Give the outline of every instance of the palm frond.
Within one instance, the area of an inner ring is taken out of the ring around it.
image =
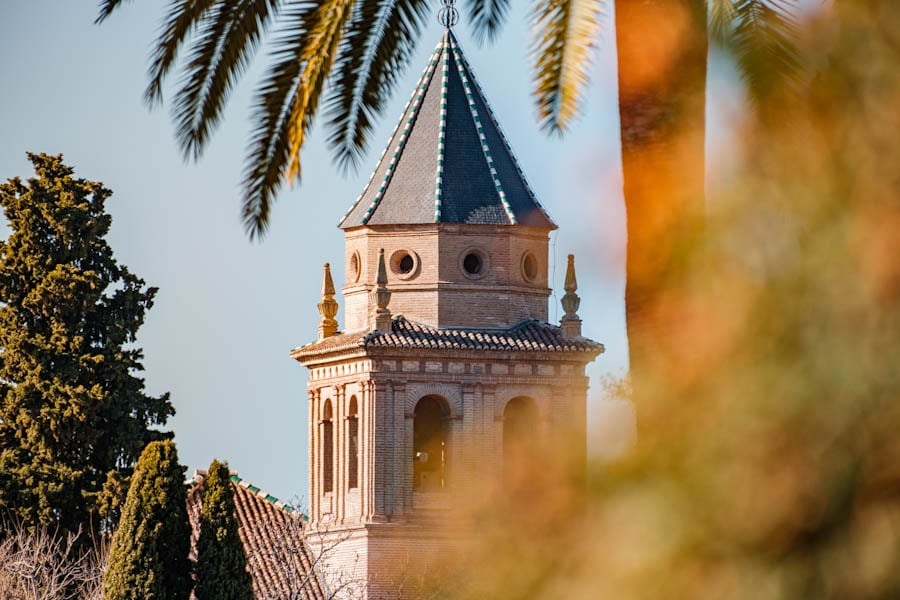
[[[258,47],[261,29],[266,26],[270,16],[277,7],[279,0],[221,0],[208,9],[202,17],[182,82],[182,86],[176,95],[173,115],[176,122],[176,137],[186,157],[198,157],[219,121],[224,104],[230,94],[236,79],[244,70]]]
[[[470,0],[468,13],[476,41],[480,46],[486,41],[493,42],[505,22],[510,4],[509,0]]]
[[[201,20],[213,4],[221,0],[174,0],[170,5],[154,49],[151,55],[151,64],[148,70],[149,82],[144,94],[146,102],[151,105],[162,101],[162,85],[166,75],[174,64],[180,49],[193,29]]]
[[[588,81],[588,72],[602,13],[600,0],[538,0],[535,4],[532,13],[535,31],[531,46],[534,63],[535,94],[539,122],[542,128],[555,132],[563,132],[578,113]]]
[[[340,42],[353,11],[355,0],[324,0],[313,14],[313,19],[302,55],[304,67],[298,86],[292,118],[288,121],[291,128],[291,160],[287,172],[287,180],[300,178],[300,150],[312,120],[316,113],[323,88],[335,62]]]
[[[734,0],[708,0],[708,12],[709,34],[713,41],[723,45],[731,33],[733,25],[735,21],[735,11]]]
[[[326,103],[330,133],[328,141],[334,151],[336,163],[345,170],[356,166],[366,147],[374,122],[408,65],[430,10],[429,0],[383,0],[362,2],[357,9],[342,41],[334,69],[335,74]]]
[[[765,97],[773,89],[799,76],[799,59],[793,40],[797,38],[798,28],[794,14],[796,7],[795,0],[735,0],[734,5],[734,20],[731,32],[725,44],[735,57],[739,71],[747,83],[751,98],[758,100]]]
[[[108,17],[122,4],[124,0],[101,0],[98,15],[93,23],[100,24]]]
[[[294,6],[283,15],[286,24],[272,54],[273,63],[256,93],[252,110],[252,121],[256,126],[251,136],[243,181],[244,197],[242,213],[245,226],[251,238],[263,236],[267,227],[269,210],[274,193],[282,183],[284,166],[288,161],[288,144],[286,122],[292,106],[298,80],[303,67],[301,61],[302,41],[307,31],[306,21],[315,8],[313,1]]]
[[[271,202],[275,193],[284,181],[298,180],[301,174],[299,153],[317,110],[324,83],[334,63],[336,52],[351,14],[355,0],[322,0],[318,2],[297,2],[285,16],[288,22],[273,54],[274,63],[257,93],[252,117],[257,126],[252,134],[244,179],[243,221],[251,238],[258,238],[266,232]]]
[[[361,153],[365,135],[371,128],[371,112],[363,110],[361,79],[369,77],[372,70],[378,43],[384,37],[386,22],[396,5],[396,0],[362,0],[356,7],[347,27],[347,31],[340,44],[328,95],[325,101],[329,132],[328,143],[332,148],[339,167],[346,172],[351,166],[355,167]]]

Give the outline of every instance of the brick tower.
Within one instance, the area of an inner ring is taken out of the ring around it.
[[[548,239],[555,225],[535,198],[449,27],[435,50],[366,188],[339,225],[345,236],[345,329],[339,333],[334,286],[326,263],[318,341],[293,350],[292,357],[308,367],[310,510],[311,543],[327,550],[322,569],[337,584],[361,584],[366,598],[391,597],[391,578],[399,568],[428,556],[438,556],[461,534],[441,526],[455,510],[449,499],[456,493],[477,494],[502,486],[515,476],[516,466],[536,448],[551,448],[558,435],[575,441],[575,460],[584,460],[587,382],[584,369],[604,348],[581,335],[573,258],[569,256],[562,326],[548,325]]]

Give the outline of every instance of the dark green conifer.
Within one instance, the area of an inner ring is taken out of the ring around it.
[[[116,262],[105,238],[112,222],[103,205],[110,192],[101,183],[77,179],[59,155],[28,154],[37,176],[24,183],[16,177],[0,185],[0,202],[12,233],[0,245],[0,509],[12,512],[27,525],[45,524],[67,532],[86,527],[98,529],[100,520],[95,517],[99,495],[108,479],[125,478],[146,443],[169,436],[151,427],[162,424],[174,413],[167,394],[157,398],[144,394],[144,380],[134,375],[141,370],[142,351],[132,346],[156,291]]]
[[[189,555],[190,543],[190,530],[186,505],[187,491],[184,479],[184,468],[178,462],[175,444],[169,440],[149,443],[136,465],[119,525],[114,535],[110,551],[108,568],[103,580],[103,600],[187,600],[191,591],[191,580]]]
[[[247,600],[253,598],[252,580],[247,568],[247,561],[239,535],[228,465],[214,460],[210,466],[203,490],[199,540],[197,544],[196,583],[195,593],[197,600]]]

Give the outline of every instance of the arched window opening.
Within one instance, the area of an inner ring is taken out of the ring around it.
[[[347,422],[347,459],[348,489],[357,488],[358,484],[359,438],[358,437],[358,406],[356,396],[351,396],[349,404]]]
[[[414,410],[413,441],[414,458],[413,477],[413,491],[440,491],[445,487],[447,440],[445,419],[449,414],[446,405],[439,397],[427,396],[419,401]]]
[[[321,423],[322,429],[321,467],[322,475],[322,488],[324,493],[332,492],[334,487],[334,439],[333,416],[332,404],[330,400],[326,400],[323,409],[323,418]]]
[[[537,453],[537,409],[533,400],[527,397],[516,397],[509,401],[504,409],[503,420],[503,470],[504,482],[507,488],[514,488],[526,483],[536,465]]]

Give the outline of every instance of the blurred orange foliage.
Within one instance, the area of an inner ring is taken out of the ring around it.
[[[435,597],[482,598],[833,598],[841,600],[900,596],[900,203],[900,12],[887,0],[838,2],[803,21],[798,33],[803,79],[766,97],[741,126],[740,170],[710,193],[703,247],[685,248],[683,277],[667,291],[656,308],[662,318],[675,320],[670,339],[659,341],[682,353],[639,382],[653,402],[639,407],[638,442],[626,459],[590,465],[587,484],[556,469],[535,469],[534,486],[545,491],[516,497],[517,510],[478,509],[475,521],[482,535],[433,587]]]

